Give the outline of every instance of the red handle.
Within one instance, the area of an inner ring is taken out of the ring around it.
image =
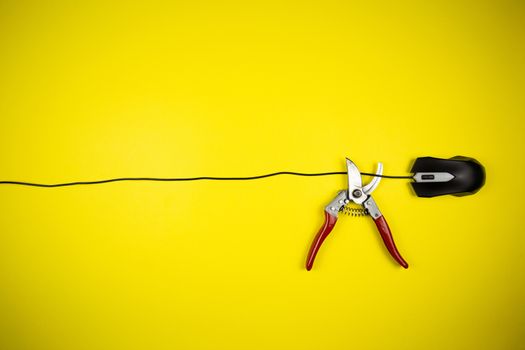
[[[397,249],[395,244],[389,227],[384,217],[382,215],[375,219],[373,219],[378,229],[386,247],[390,253],[393,258],[404,268],[408,268],[408,264],[402,257]]]
[[[337,221],[337,217],[331,215],[325,211],[325,220],[323,225],[317,234],[313,241],[309,251],[306,263],[306,269],[309,271],[312,267],[316,256],[319,249],[321,245],[325,239],[330,233],[335,225]]]

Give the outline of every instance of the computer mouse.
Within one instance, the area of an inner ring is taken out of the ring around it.
[[[411,170],[414,181],[411,184],[418,197],[432,197],[444,195],[464,196],[476,193],[485,184],[485,168],[475,159],[462,156],[456,156],[449,159],[445,159],[429,157],[423,157],[417,158]]]

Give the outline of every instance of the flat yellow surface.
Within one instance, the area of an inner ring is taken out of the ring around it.
[[[1,1],[0,7],[0,180],[56,182],[127,176],[247,176],[282,170],[311,172],[344,170],[344,156],[352,158],[363,171],[373,171],[377,161],[383,161],[387,174],[406,174],[415,158],[422,156],[449,157],[463,155],[476,158],[487,167],[487,185],[473,197],[416,198],[405,180],[383,180],[374,196],[390,224],[400,250],[411,266],[407,271],[393,264],[370,219],[342,217],[322,248],[313,271],[302,268],[309,245],[323,220],[323,207],[345,183],[345,176],[314,178],[281,177],[249,182],[134,183],[51,189],[0,186],[0,348],[8,350],[179,349],[523,349],[525,345],[525,276],[523,210],[524,187],[525,75],[525,10],[518,1],[446,2],[249,1],[227,2],[96,1]]]

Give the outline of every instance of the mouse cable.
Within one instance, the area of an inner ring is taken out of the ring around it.
[[[209,176],[193,177],[163,178],[151,177],[134,177],[116,178],[91,181],[80,181],[63,183],[49,184],[36,183],[17,181],[0,181],[0,185],[15,185],[39,187],[44,187],[49,188],[82,185],[89,185],[109,183],[113,182],[136,181],[161,181],[165,182],[188,181],[210,180],[227,181],[256,180],[281,175],[287,175],[313,177],[317,176],[346,175],[348,172],[335,172],[313,173],[302,173],[296,172],[282,171],[263,175],[244,177],[211,177]],[[368,173],[362,172],[361,175],[379,177],[391,179],[412,179],[412,176],[377,175],[372,173]]]

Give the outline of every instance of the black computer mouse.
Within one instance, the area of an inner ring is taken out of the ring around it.
[[[423,157],[417,158],[411,170],[415,181],[411,184],[418,197],[432,197],[451,194],[451,195],[460,196],[470,195],[476,193],[485,184],[485,171],[483,166],[476,160],[472,158],[461,156],[456,156],[449,159],[444,159],[429,157]]]

